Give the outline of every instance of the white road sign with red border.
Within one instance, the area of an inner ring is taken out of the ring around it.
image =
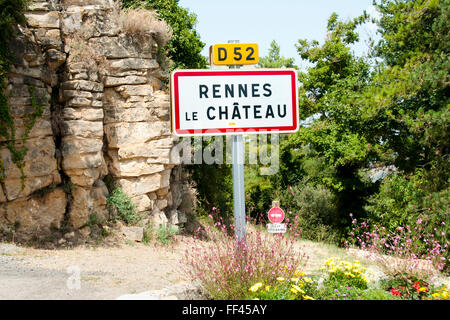
[[[211,70],[176,70],[171,75],[172,131],[179,136],[214,135],[249,133],[285,133],[297,131],[299,126],[297,82],[297,74],[295,69],[251,69]]]

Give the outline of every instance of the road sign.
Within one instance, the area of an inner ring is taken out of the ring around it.
[[[286,224],[278,223],[275,223],[271,224],[267,224],[269,234],[270,233],[286,233],[287,229]]]
[[[268,217],[269,221],[275,224],[281,223],[284,219],[285,218],[285,214],[283,210],[281,208],[277,207],[274,207],[270,209],[268,213]]]
[[[297,131],[299,126],[298,113],[297,75],[296,69],[251,69],[209,70],[178,70],[171,73],[172,131],[179,136],[210,135],[255,133],[268,133],[272,132],[285,133]]]
[[[259,60],[258,44],[254,43],[229,43],[227,44],[215,44],[210,47],[210,63],[213,67],[213,65],[249,65],[257,64]]]

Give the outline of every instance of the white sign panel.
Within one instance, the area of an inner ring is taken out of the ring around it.
[[[267,224],[268,232],[271,233],[286,233],[287,229],[286,224],[278,223],[274,223],[270,224]]]
[[[298,114],[297,74],[295,69],[256,69],[246,70],[240,69],[238,70],[182,70],[174,71],[171,76],[172,129],[175,134],[181,136],[233,134],[244,133],[266,133],[275,132],[284,133],[298,131]]]

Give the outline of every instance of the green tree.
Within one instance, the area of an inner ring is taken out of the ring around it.
[[[426,169],[429,173],[436,190],[448,187],[449,169],[448,153],[450,140],[449,129],[449,73],[450,61],[448,57],[450,46],[450,28],[448,22],[450,14],[450,0],[383,1],[376,5],[382,15],[379,24],[379,30],[383,37],[373,54],[382,59],[372,83],[364,98],[366,102],[365,115],[367,121],[379,123],[377,130],[370,139],[371,143],[380,145],[383,157],[379,158],[388,164],[393,164],[406,173],[412,173],[418,168]],[[384,142],[379,144],[379,139]]]
[[[382,39],[372,48],[371,55],[379,61],[373,67],[364,59],[355,57],[348,46],[358,40],[356,27],[367,20],[366,14],[347,22],[338,21],[336,13],[329,18],[327,38],[322,46],[316,41],[299,40],[297,48],[301,57],[314,65],[306,71],[299,74],[300,86],[300,118],[310,120],[298,133],[290,136],[281,147],[282,165],[278,178],[281,188],[308,179],[332,189],[336,196],[342,229],[349,221],[347,217],[349,211],[360,217],[368,214],[372,220],[382,223],[392,231],[399,225],[413,223],[419,218],[430,223],[428,231],[432,231],[436,223],[449,223],[448,201],[441,201],[448,198],[450,173],[448,156],[449,144],[449,47],[449,0],[381,0],[374,3],[381,15],[378,25]],[[396,174],[384,179],[378,192],[379,183],[373,183],[367,175],[371,168],[391,166],[396,167]],[[315,168],[327,167],[323,172]]]
[[[289,68],[297,68],[294,63],[296,59],[292,58],[286,58],[280,55],[280,47],[275,40],[273,40],[270,45],[269,52],[268,56],[262,57],[261,56],[260,60],[258,64],[258,67],[265,68],[280,68],[284,67]]]
[[[368,129],[362,119],[362,104],[356,99],[367,85],[370,77],[369,64],[363,59],[354,56],[350,49],[350,45],[358,41],[357,26],[365,22],[368,18],[366,14],[346,22],[339,21],[337,14],[333,14],[328,21],[327,38],[322,46],[316,41],[299,40],[297,47],[300,57],[313,65],[305,72],[299,72],[300,87],[299,89],[300,119],[310,123],[301,127],[299,131],[285,139],[281,146],[281,162],[280,173],[277,178],[280,188],[301,183],[325,186],[334,193],[337,207],[336,213],[341,216],[331,219],[339,227],[346,226],[348,213],[363,214],[362,209],[366,196],[372,192],[372,185],[361,171],[371,157],[371,151],[367,141],[364,137],[364,131]]]
[[[382,39],[375,48],[374,55],[382,60],[377,67],[378,71],[363,98],[366,103],[365,114],[366,121],[377,125],[371,136],[366,136],[370,143],[379,148],[378,163],[386,165],[393,164],[398,170],[395,176],[386,178],[379,193],[373,196],[367,209],[371,219],[377,222],[382,222],[390,231],[401,225],[415,223],[418,218],[423,219],[425,231],[432,232],[437,225],[450,222],[448,201],[450,173],[449,150],[450,137],[449,122],[450,117],[449,100],[449,71],[450,27],[448,22],[450,17],[450,0],[385,1],[381,0],[375,4],[382,16],[378,24]]]

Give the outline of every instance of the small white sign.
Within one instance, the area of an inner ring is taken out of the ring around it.
[[[270,224],[267,224],[269,234],[270,233],[286,233],[287,229],[286,224],[280,223],[274,223]]]

